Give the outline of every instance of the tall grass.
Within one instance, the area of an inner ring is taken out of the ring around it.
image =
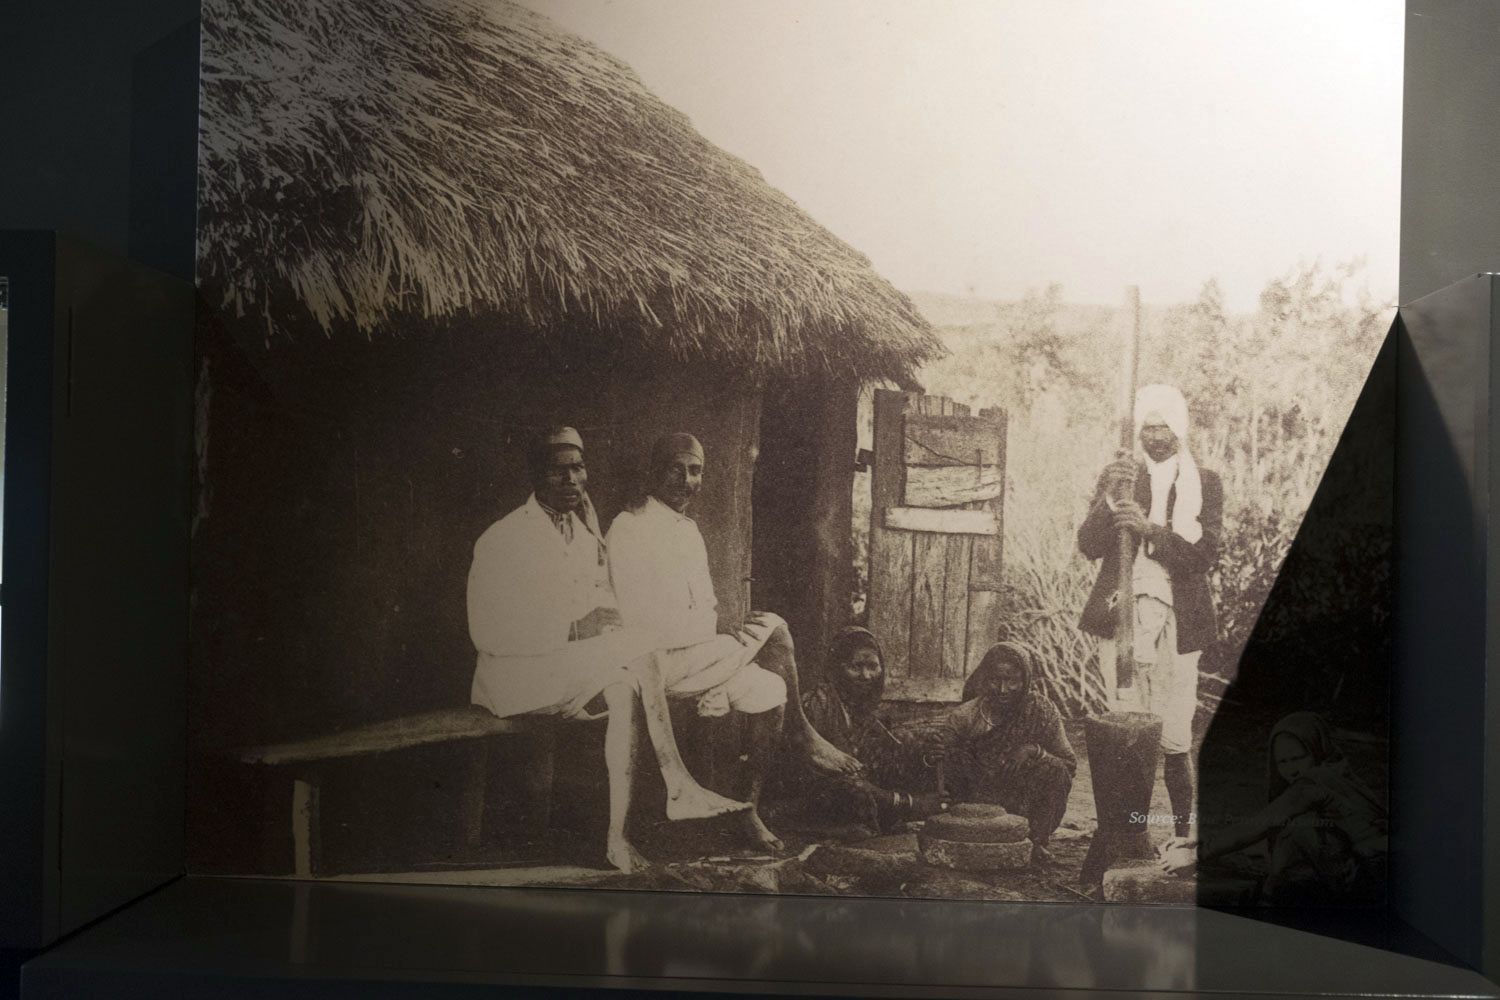
[[[1226,490],[1221,554],[1210,578],[1219,615],[1219,640],[1203,657],[1200,697],[1213,704],[1232,674],[1335,446],[1389,321],[1390,307],[1346,294],[1359,265],[1345,265],[1329,275],[1316,263],[1269,282],[1256,315],[1226,316],[1216,284],[1207,282],[1197,303],[1143,312],[1141,381],[1174,383],[1189,397],[1193,423],[1188,443],[1200,466],[1219,472]],[[927,390],[975,407],[1001,405],[1010,413],[1005,497],[1003,633],[1038,650],[1043,684],[1060,708],[1075,715],[1102,709],[1105,695],[1093,638],[1078,630],[1078,619],[1099,568],[1078,554],[1075,539],[1098,473],[1118,447],[1119,368],[1127,315],[1065,306],[1057,285],[1017,303],[976,307],[970,322],[939,325],[954,353],[920,373]],[[857,481],[854,531],[860,584],[854,603],[862,605],[870,505],[868,475]]]

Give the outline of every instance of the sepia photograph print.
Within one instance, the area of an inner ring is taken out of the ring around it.
[[[1288,906],[1374,906],[1384,902],[1387,822],[1391,388],[1384,345],[1396,301],[1402,5],[965,0],[206,0],[202,16],[197,266],[197,448],[190,684],[189,856],[193,872],[362,881],[928,898]]]

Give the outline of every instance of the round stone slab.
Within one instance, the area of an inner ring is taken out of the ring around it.
[[[930,817],[924,827],[924,832],[931,837],[944,840],[968,843],[1013,843],[1029,837],[1029,822],[1025,817],[1003,813],[996,815],[978,816],[951,812]]]
[[[1005,843],[973,843],[947,840],[928,836],[925,830],[919,836],[920,854],[926,863],[933,866],[961,871],[980,872],[1021,869],[1029,866],[1033,844],[1027,839]]]
[[[975,818],[990,818],[1009,815],[1008,811],[1000,805],[988,803],[970,802],[953,803],[944,815],[948,815]]]

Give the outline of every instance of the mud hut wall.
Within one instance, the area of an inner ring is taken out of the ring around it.
[[[281,806],[260,817],[268,785],[223,753],[233,747],[320,735],[394,716],[467,704],[475,654],[467,633],[465,594],[474,541],[491,523],[527,499],[524,444],[538,427],[563,422],[580,427],[588,448],[590,490],[606,527],[633,491],[652,440],[664,431],[688,428],[704,440],[710,469],[694,514],[703,532],[723,615],[743,616],[751,547],[751,488],[760,414],[759,389],[720,372],[551,355],[521,343],[457,337],[367,342],[315,339],[291,345],[236,342],[221,332],[199,335],[200,486],[194,537],[190,698],[189,851],[193,871],[279,871],[290,848],[274,839],[287,823]],[[437,821],[453,810],[461,758],[440,747],[342,766],[346,801],[325,800],[325,857],[333,865],[372,871],[431,859],[432,823],[412,821],[414,811]],[[689,727],[683,750],[712,769],[715,758],[733,759],[734,728]]]
[[[709,454],[709,474],[694,512],[705,538],[723,614],[742,615],[750,566],[751,484],[759,421],[759,391],[740,380],[692,370],[588,365],[482,341],[454,338],[438,341],[330,342],[207,350],[207,439],[203,494],[194,547],[193,695],[195,746],[216,747],[298,738],[409,712],[466,704],[475,656],[465,626],[465,590],[473,543],[488,525],[525,500],[530,491],[523,460],[523,444],[536,428],[557,421],[579,426],[587,442],[591,493],[606,526],[626,501],[650,443],[662,431],[687,428],[701,437]]]

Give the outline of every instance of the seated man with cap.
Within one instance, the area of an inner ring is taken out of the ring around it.
[[[688,773],[675,742],[653,635],[648,632],[623,628],[610,583],[604,539],[586,489],[587,477],[582,440],[576,429],[560,427],[538,436],[527,453],[534,492],[527,502],[489,527],[476,542],[467,588],[468,625],[478,656],[470,700],[501,717],[532,714],[591,719],[584,706],[601,694],[608,708],[605,754],[610,793],[606,856],[617,868],[630,873],[646,863],[625,835],[633,775],[632,753],[638,719],[642,714],[667,790],[668,819],[704,818],[749,807],[702,788]]]
[[[712,716],[737,711],[750,716],[746,832],[757,845],[779,850],[783,844],[762,822],[757,807],[765,775],[781,737],[815,767],[826,773],[858,774],[861,764],[819,735],[804,715],[791,636],[784,620],[770,613],[753,614],[746,621],[721,623],[702,534],[685,511],[702,486],[705,456],[701,443],[690,434],[680,433],[663,436],[653,447],[644,497],[616,517],[609,532],[610,574],[625,626],[647,632],[661,651],[663,679],[670,697],[697,697],[699,714]]]

